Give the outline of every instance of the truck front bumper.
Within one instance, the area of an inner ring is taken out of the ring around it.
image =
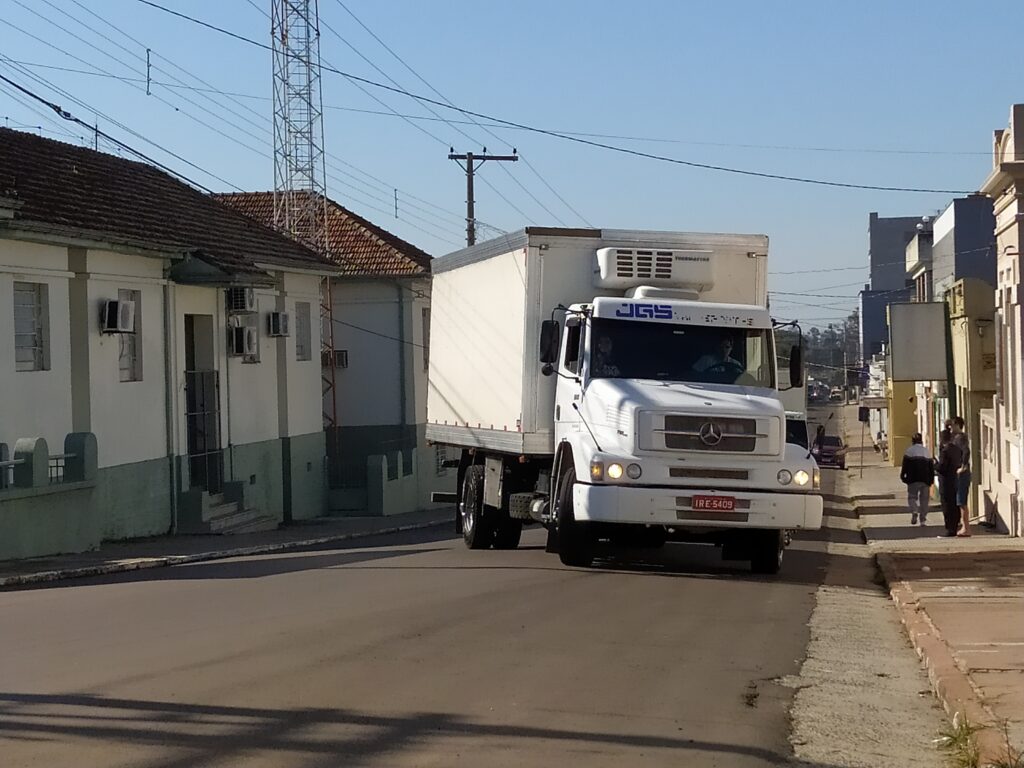
[[[576,483],[574,490],[574,513],[577,520],[596,522],[659,525],[682,528],[820,529],[822,522],[823,498],[816,494],[717,491],[686,488],[654,488]],[[694,508],[693,498],[698,496],[733,498],[734,509],[727,511]]]

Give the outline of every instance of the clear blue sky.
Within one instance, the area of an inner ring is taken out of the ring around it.
[[[1024,23],[1024,3],[1001,5],[997,16],[978,5],[949,0],[925,3],[857,2],[622,2],[526,0],[515,4],[473,1],[345,0],[349,9],[438,90],[462,107],[520,122],[558,130],[664,139],[660,142],[608,139],[611,143],[699,162],[864,184],[972,190],[990,170],[991,132],[1006,125],[1010,103],[1024,100],[1024,80],[1013,58]],[[773,290],[853,296],[867,274],[867,215],[935,215],[953,196],[844,190],[744,177],[654,162],[512,130],[459,125],[472,139],[440,121],[414,121],[439,139],[431,138],[398,117],[349,111],[386,109],[341,77],[327,72],[323,81],[330,196],[436,255],[449,251],[463,238],[464,175],[446,156],[449,147],[507,152],[511,143],[586,221],[598,227],[754,232],[770,235],[772,272],[860,268],[773,276]],[[84,101],[85,108],[0,61],[0,71],[91,122],[97,109],[224,180],[197,171],[99,117],[100,127],[213,189],[271,189],[271,54],[127,0],[0,0],[0,16],[46,43],[0,22],[0,54],[19,61],[144,78],[146,46],[153,50],[153,80],[198,85],[195,75],[220,90],[262,98],[211,96],[156,84],[150,97],[138,83],[37,67],[32,72]],[[526,165],[484,166],[476,197],[478,218],[509,231],[527,224],[583,224]],[[326,26],[410,91],[429,94],[428,88],[386,51],[334,0],[320,0],[323,59],[328,65],[377,80],[384,78]],[[269,43],[268,0],[160,0],[166,6]],[[855,306],[855,300],[810,296],[773,298],[776,314],[824,324]],[[0,88],[0,118],[12,125],[40,125],[54,137],[56,128]],[[399,113],[433,117],[412,99],[369,89]],[[511,173],[555,215],[546,211],[509,177]],[[393,218],[392,187],[399,187],[399,220]],[[367,180],[345,162],[384,181]],[[447,209],[444,214],[405,193]],[[488,181],[526,216],[485,185]],[[226,136],[187,117],[186,110]]]

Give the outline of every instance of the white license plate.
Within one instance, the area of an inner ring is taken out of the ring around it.
[[[736,501],[735,497],[721,496],[693,496],[691,502],[691,508],[695,510],[728,511],[732,511],[735,509]]]

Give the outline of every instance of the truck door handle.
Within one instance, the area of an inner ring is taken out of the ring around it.
[[[560,406],[556,404],[555,412],[555,416],[556,420],[560,420]]]

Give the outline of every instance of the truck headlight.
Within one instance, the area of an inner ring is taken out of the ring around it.
[[[794,482],[799,486],[806,486],[811,480],[810,474],[805,470],[801,469],[794,473],[793,478]]]
[[[783,469],[778,472],[777,477],[778,482],[783,485],[788,485],[793,479],[792,473],[787,470]]]
[[[818,490],[821,486],[821,475],[819,467],[815,467],[812,472],[813,476],[813,489]]]
[[[610,463],[607,468],[607,475],[609,479],[616,480],[620,479],[623,475],[624,471],[622,465],[618,463]]]
[[[591,480],[596,482],[603,481],[605,474],[604,462],[596,459],[593,459],[590,465],[590,474]]]
[[[626,473],[629,478],[633,480],[636,480],[640,478],[642,474],[642,469],[640,465],[633,463],[626,466]]]

